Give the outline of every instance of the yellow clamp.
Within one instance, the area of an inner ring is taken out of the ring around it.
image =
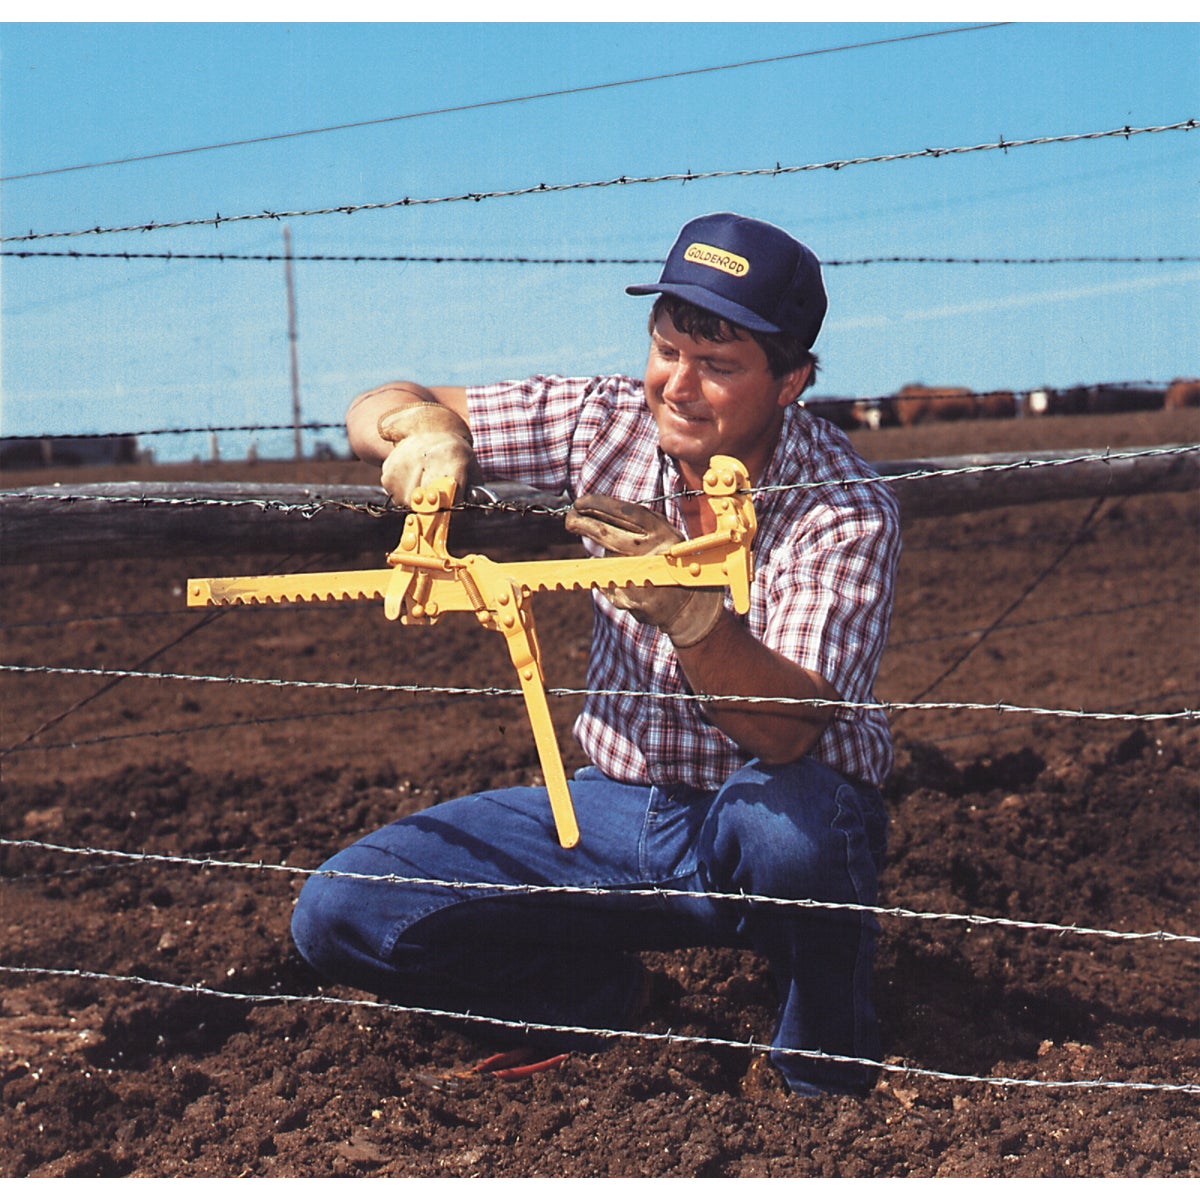
[[[496,562],[482,555],[451,556],[445,548],[456,487],[447,477],[415,489],[399,544],[387,557],[387,569],[188,580],[188,606],[301,601],[384,600],[386,618],[406,624],[434,624],[445,611],[473,611],[483,627],[502,632],[520,681],[561,846],[569,848],[579,843],[579,830],[548,705],[530,598],[534,592],[641,586],[729,587],[737,612],[747,612],[753,572],[751,547],[757,524],[746,469],[736,458],[714,456],[704,477],[704,497],[716,521],[715,531],[675,544],[659,554],[545,561]]]

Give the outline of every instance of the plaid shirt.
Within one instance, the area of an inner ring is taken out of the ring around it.
[[[839,429],[792,404],[767,471],[754,495],[758,526],[754,546],[755,576],[749,612],[741,618],[757,639],[830,682],[844,700],[869,703],[888,632],[900,542],[898,505],[886,484],[854,483],[816,487],[788,486],[875,476]],[[544,490],[574,496],[599,493],[648,504],[682,530],[685,526],[677,494],[686,489],[675,461],[661,452],[640,381],[618,375],[581,378],[542,376],[468,389],[469,419],[485,478],[519,480]],[[695,700],[666,698],[691,691],[667,637],[594,593],[595,619],[588,682],[590,693],[575,726],[575,734],[592,763],[617,781],[716,789],[750,757],[706,720]],[[879,709],[838,709],[811,754],[848,777],[879,786],[892,766],[892,748],[886,717]]]

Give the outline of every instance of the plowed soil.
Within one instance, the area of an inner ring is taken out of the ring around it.
[[[372,603],[222,610],[213,621],[183,605],[187,577],[317,568],[315,563],[265,561],[244,550],[227,558],[4,566],[1,662],[214,677],[212,681],[1,672],[0,966],[63,972],[0,971],[0,1171],[6,1176],[307,1177],[612,1177],[1189,1176],[1197,1173],[1199,1096],[1158,1086],[1200,1084],[1196,945],[1180,940],[1111,938],[1092,931],[1196,933],[1200,729],[1194,719],[1122,720],[958,708],[901,711],[893,718],[899,758],[887,791],[893,823],[881,903],[928,916],[883,915],[876,988],[889,1067],[866,1099],[789,1097],[751,1049],[628,1037],[517,1083],[466,1070],[490,1051],[487,1028],[351,1003],[374,999],[318,979],[289,945],[289,915],[305,870],[373,826],[477,787],[537,780],[539,768],[520,699],[473,694],[336,690],[228,682],[228,677],[473,688],[515,687],[502,638],[452,616],[433,629],[392,627]],[[1050,503],[911,523],[880,698],[1152,715],[1200,707],[1200,503],[1192,493]],[[775,1003],[764,965],[747,954],[703,949],[645,956],[655,984],[642,1032],[747,1043],[769,1041]],[[869,459],[1009,450],[1200,442],[1200,412],[962,423],[854,435]],[[373,480],[364,466],[334,462],[5,473],[0,486],[101,478]],[[582,687],[591,618],[583,595],[538,598],[538,626],[551,687]],[[576,698],[553,700],[568,768],[580,762],[568,732]],[[1069,932],[947,919],[964,914],[1079,928]]]

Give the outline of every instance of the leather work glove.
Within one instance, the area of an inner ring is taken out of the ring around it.
[[[656,554],[684,540],[683,535],[665,519],[644,506],[603,495],[579,496],[565,517],[566,530],[598,542],[611,554],[632,556]],[[629,612],[640,622],[656,626],[670,637],[676,648],[687,648],[703,640],[717,624],[724,609],[723,588],[689,588],[681,586],[645,586],[604,589],[604,593],[614,605]]]
[[[415,398],[383,414],[378,420],[377,429],[382,439],[395,444],[381,467],[381,483],[395,503],[408,506],[412,492],[419,486],[444,476],[451,476],[457,484],[457,496],[462,498],[470,484],[481,482],[482,476],[472,449],[473,442],[469,427],[459,416],[441,404]]]

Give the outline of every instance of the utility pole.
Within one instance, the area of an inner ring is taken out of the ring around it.
[[[294,459],[299,462],[303,456],[301,436],[301,415],[295,303],[290,232],[286,225],[283,230],[284,242],[284,257],[288,318],[288,334],[290,350],[290,360],[294,441]]]

